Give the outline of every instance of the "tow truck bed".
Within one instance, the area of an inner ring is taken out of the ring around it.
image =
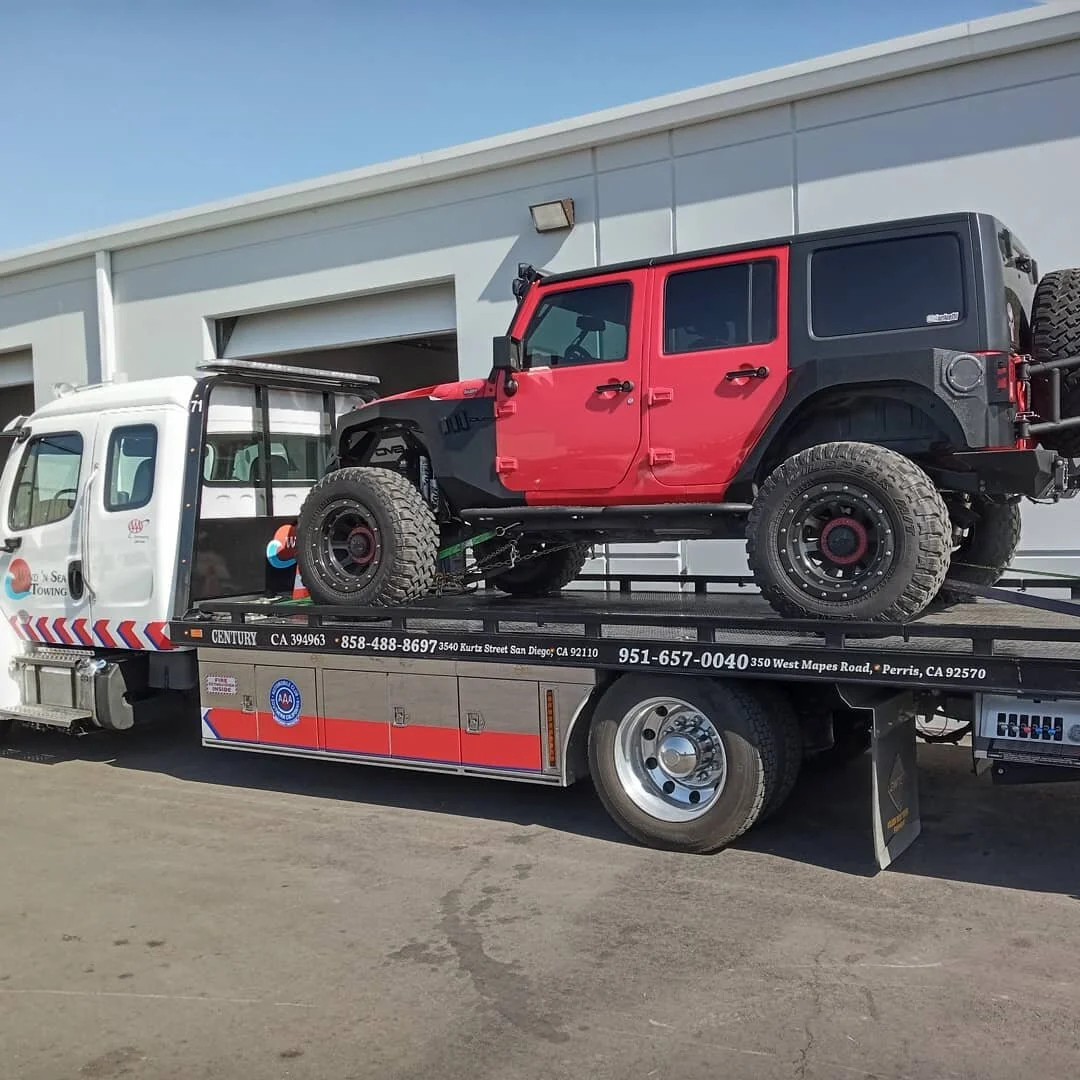
[[[198,649],[205,744],[484,775],[565,785],[586,773],[586,730],[609,688],[631,677],[645,694],[738,678],[743,687],[786,684],[796,705],[815,688],[832,693],[841,706],[868,716],[874,775],[874,832],[879,865],[885,865],[918,834],[915,752],[916,712],[952,706],[971,725],[975,757],[1004,777],[1008,764],[1080,765],[1080,702],[1062,700],[1080,694],[1080,605],[1046,596],[1076,583],[1012,580],[991,599],[975,599],[902,625],[783,620],[736,578],[612,578],[588,575],[585,587],[527,603],[486,591],[432,597],[400,607],[349,610],[258,598],[203,603],[170,625],[172,642]]]

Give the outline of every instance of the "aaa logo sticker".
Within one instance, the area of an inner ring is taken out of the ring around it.
[[[302,702],[299,690],[295,683],[288,679],[279,679],[271,687],[269,697],[270,708],[275,721],[282,726],[287,727],[294,726],[299,720]]]

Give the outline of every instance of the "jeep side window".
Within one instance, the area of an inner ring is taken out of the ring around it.
[[[73,512],[77,499],[83,448],[83,440],[81,434],[70,432],[37,437],[30,441],[19,466],[9,509],[9,523],[12,530],[19,531],[51,524],[64,519]]]
[[[105,509],[110,512],[135,510],[146,506],[152,498],[154,486],[157,442],[157,430],[154,425],[146,424],[115,428],[110,436],[107,454],[105,497]]]
[[[561,366],[623,361],[627,356],[631,295],[631,285],[625,282],[585,287],[547,295],[541,300],[525,334],[523,350],[525,366]]]
[[[724,264],[670,274],[665,284],[664,351],[667,355],[767,343],[776,337],[776,260],[768,259],[751,262]]]
[[[821,339],[956,324],[965,318],[962,252],[955,234],[931,234],[823,248],[812,253],[810,266],[811,322],[813,335]]]

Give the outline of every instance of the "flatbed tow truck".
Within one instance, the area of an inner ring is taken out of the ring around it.
[[[1077,592],[1076,582],[1011,580],[968,602],[903,625],[829,623],[779,618],[737,578],[583,575],[584,588],[528,603],[485,591],[436,597],[397,608],[350,611],[282,602],[204,602],[171,623],[170,638],[198,651],[204,745],[485,776],[564,787],[591,774],[606,808],[625,830],[646,844],[686,850],[713,850],[778,810],[794,785],[803,755],[870,752],[874,789],[868,816],[878,865],[884,868],[920,834],[916,752],[920,722],[937,713],[953,719],[953,740],[968,731],[975,766],[999,783],[1079,777],[1080,732],[1080,605],[1045,594]],[[706,799],[724,813],[720,831],[695,828],[711,815],[697,810]]]
[[[915,742],[922,717],[947,716],[955,734],[970,732],[975,766],[1001,780],[1080,776],[1080,609],[1076,582],[1012,580],[993,587],[955,582],[973,599],[898,624],[781,617],[743,578],[581,575],[578,586],[541,600],[455,586],[393,607],[317,606],[298,589],[295,529],[300,503],[323,471],[333,425],[371,389],[363,376],[217,360],[198,375],[79,390],[10,425],[12,448],[0,482],[0,607],[18,645],[9,664],[18,699],[0,706],[0,736],[11,722],[69,732],[119,732],[161,716],[163,698],[181,704],[200,720],[204,746],[567,786],[590,777],[607,811],[631,837],[659,848],[716,852],[783,807],[805,759],[870,752],[874,780],[868,827],[880,867],[887,866],[920,832]]]

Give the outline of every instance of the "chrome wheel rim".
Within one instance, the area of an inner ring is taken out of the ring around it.
[[[656,697],[640,702],[624,715],[618,726],[614,748],[614,764],[622,789],[637,807],[656,819],[669,822],[685,822],[701,817],[714,805],[724,788],[728,770],[724,744],[716,725],[700,709],[681,699],[670,697]]]

